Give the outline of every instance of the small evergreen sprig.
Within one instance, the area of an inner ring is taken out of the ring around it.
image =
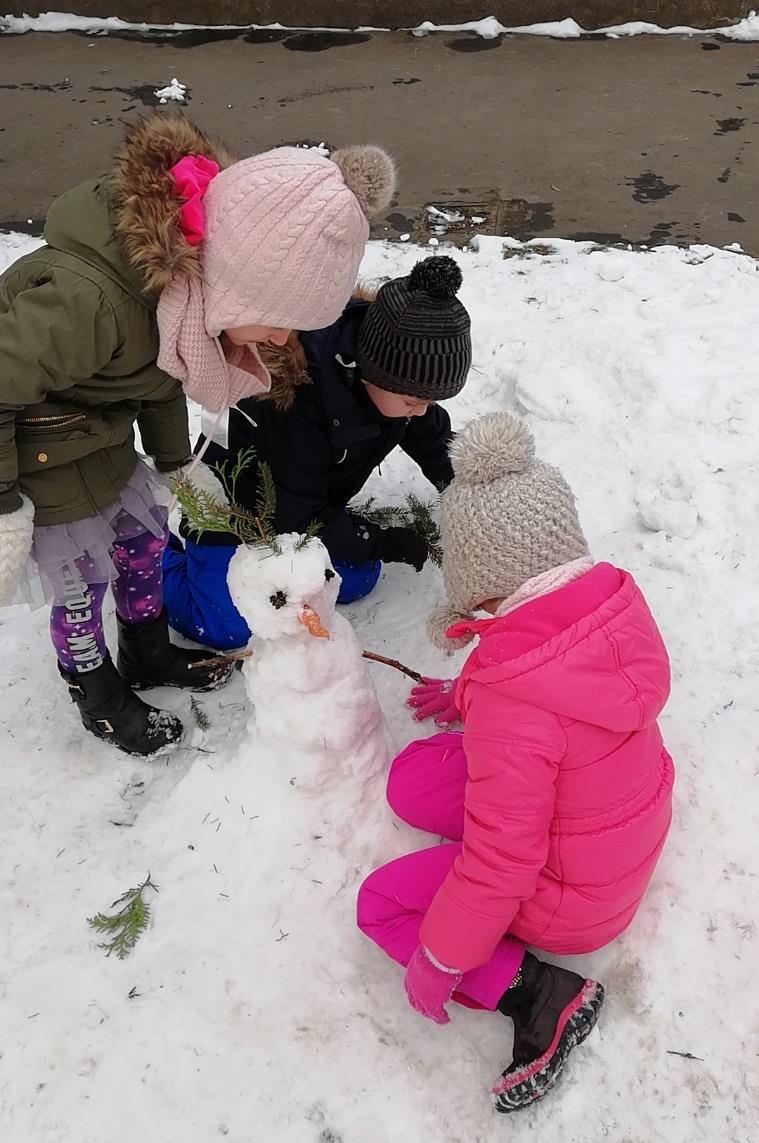
[[[148,887],[158,893],[158,886],[152,882],[149,872],[146,879],[138,886],[129,890],[111,904],[111,909],[117,909],[116,913],[107,913],[101,912],[87,919],[89,925],[98,932],[107,935],[108,939],[98,945],[109,957],[114,951],[119,959],[125,959],[132,950],[149,923],[151,912],[151,906],[143,900],[143,894]]]
[[[374,496],[365,501],[350,505],[350,514],[358,516],[380,527],[389,527],[394,525],[407,523],[407,515],[401,506],[390,506],[376,505]]]
[[[433,514],[434,505],[424,501],[414,494],[410,492],[404,505],[384,506],[375,504],[374,497],[362,503],[351,505],[350,512],[382,527],[399,526],[413,529],[427,542],[431,559],[437,566],[441,566],[443,554],[440,530]]]
[[[208,714],[197,700],[193,694],[190,698],[190,704],[192,715],[197,726],[201,731],[205,731],[209,729],[211,724]]]
[[[219,475],[228,499],[233,505],[236,501],[236,489],[239,478],[246,469],[255,462],[255,449],[253,445],[239,452],[231,469],[227,460],[214,467]]]
[[[236,489],[240,474],[254,462],[255,451],[252,446],[240,452],[231,468],[227,462],[215,466],[229,503],[225,504],[209,493],[195,486],[191,479],[179,478],[174,481],[172,490],[192,532],[232,533],[242,544],[268,547],[277,555],[280,551],[275,524],[276,504],[276,489],[270,467],[264,461],[258,464],[258,495],[255,513],[237,505]]]
[[[318,521],[314,520],[308,524],[305,530],[301,535],[295,546],[295,551],[299,551],[305,548],[311,540],[315,538],[323,525]]]
[[[276,553],[280,551],[275,523],[276,507],[276,488],[271,470],[268,464],[261,462],[258,466],[259,479],[258,484],[256,510],[256,524],[262,540],[268,546]],[[235,503],[234,497],[230,496],[231,504]]]
[[[443,553],[440,528],[433,514],[433,505],[421,499],[411,492],[407,498],[407,505],[413,522],[412,525],[419,534],[427,541],[431,559],[438,566],[442,565]]]

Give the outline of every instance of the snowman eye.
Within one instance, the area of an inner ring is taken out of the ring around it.
[[[325,569],[325,580],[328,582],[335,578],[335,572],[331,568]]]
[[[287,604],[287,597],[285,593],[280,590],[270,596],[270,602],[275,609],[280,609]]]

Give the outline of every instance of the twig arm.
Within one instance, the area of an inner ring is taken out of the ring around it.
[[[231,663],[245,660],[251,657],[254,652],[245,650],[247,651],[232,652],[224,655],[219,655],[189,663],[189,669],[196,669],[208,667],[216,665],[220,663]]]
[[[420,684],[424,682],[423,676],[418,672],[405,665],[398,660],[389,658],[376,653],[364,650],[362,653],[364,658],[394,668],[410,678],[415,682]]]

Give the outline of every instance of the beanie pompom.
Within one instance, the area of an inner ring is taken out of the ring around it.
[[[366,217],[370,218],[385,209],[389,204],[396,188],[396,173],[394,161],[388,153],[380,147],[372,145],[356,145],[340,149],[333,154],[332,159],[341,171],[346,184],[358,201],[362,211]]]
[[[454,624],[473,619],[473,615],[456,610],[449,603],[442,603],[433,609],[428,618],[426,626],[427,637],[434,646],[450,655],[457,650],[463,649],[473,640],[474,636],[471,632],[450,638],[445,634]]]
[[[446,256],[434,256],[417,263],[413,268],[409,276],[409,284],[412,290],[424,291],[434,298],[444,299],[454,297],[462,285],[463,276],[460,268],[453,258]]]
[[[535,442],[526,424],[507,413],[496,413],[483,416],[471,422],[454,439],[450,447],[450,455],[456,478],[461,483],[472,485],[487,484],[510,474],[525,473],[535,461]]]

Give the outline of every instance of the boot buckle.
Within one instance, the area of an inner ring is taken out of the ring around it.
[[[114,734],[114,729],[111,723],[108,719],[96,719],[96,724],[101,728],[103,733],[108,734]]]

